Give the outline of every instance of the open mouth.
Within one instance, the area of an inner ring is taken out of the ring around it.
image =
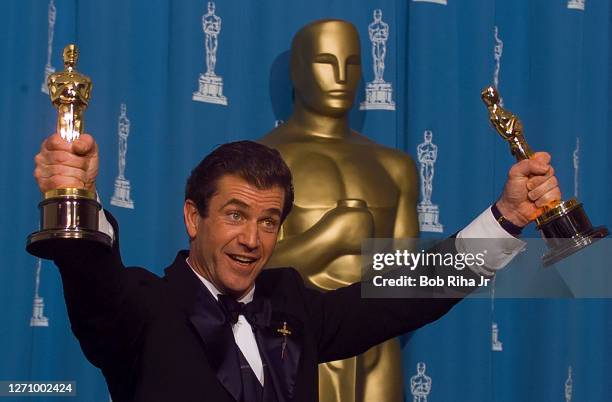
[[[226,254],[228,257],[237,263],[244,266],[248,266],[256,262],[259,258],[255,257],[236,254]]]

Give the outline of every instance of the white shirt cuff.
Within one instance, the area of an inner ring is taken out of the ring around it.
[[[505,266],[520,252],[524,250],[526,243],[508,233],[497,221],[494,217],[490,206],[467,226],[457,234],[455,244],[458,252],[463,253],[483,253],[483,248],[487,250],[484,256],[484,263],[483,267],[475,265],[469,267],[473,272],[485,276],[493,276],[495,272]],[[471,241],[466,239],[480,239]]]
[[[112,226],[108,221],[105,215],[104,210],[102,207],[99,212],[99,215],[98,230],[106,234],[112,239],[112,240],[114,244],[114,231]],[[96,192],[97,201],[101,206],[102,204],[98,193]]]

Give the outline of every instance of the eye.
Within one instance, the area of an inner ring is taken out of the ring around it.
[[[328,64],[337,65],[337,58],[333,55],[325,53],[323,54],[319,54],[315,56],[314,61],[316,63]]]
[[[227,214],[227,215],[231,221],[239,222],[243,217],[243,215],[238,211],[229,211]]]
[[[278,225],[278,220],[277,220],[273,218],[266,218],[262,220],[262,224],[265,230],[271,231],[275,231],[277,229]]]

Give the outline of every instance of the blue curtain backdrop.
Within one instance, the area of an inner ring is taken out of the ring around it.
[[[85,360],[70,330],[57,268],[43,260],[37,285],[37,260],[24,251],[25,236],[37,228],[39,194],[32,177],[33,158],[42,140],[54,130],[56,112],[41,89],[51,44],[50,66],[61,70],[61,48],[74,41],[81,49],[79,69],[94,80],[92,100],[86,114],[86,130],[94,135],[100,147],[101,165],[97,188],[103,203],[120,221],[125,264],[145,266],[158,274],[187,243],[182,220],[183,183],[191,168],[216,145],[230,140],[259,138],[291,114],[291,87],[288,75],[288,52],[292,36],[302,25],[320,18],[349,19],[359,30],[362,42],[363,77],[357,102],[351,114],[352,127],[382,144],[400,149],[415,157],[425,130],[431,130],[438,149],[432,202],[437,205],[444,235],[452,234],[497,198],[512,160],[505,143],[491,130],[479,93],[496,78],[506,106],[522,118],[532,148],[550,151],[566,199],[578,193],[594,223],[612,226],[611,146],[610,5],[608,0],[456,0],[422,1],[400,0],[350,1],[215,0],[215,14],[222,19],[215,73],[222,78],[227,105],[193,101],[192,94],[198,90],[198,75],[206,71],[202,17],[208,7],[204,0],[117,0],[95,1],[61,0],[11,0],[3,2],[0,17],[0,187],[0,380],[77,380],[78,395],[66,401],[108,401],[108,392],[100,372]],[[612,390],[609,374],[612,370],[612,303],[607,300],[465,300],[443,319],[402,339],[407,401],[412,399],[410,381],[420,361],[433,381],[428,401],[564,401],[570,366],[574,401],[610,401]],[[365,99],[365,85],[374,79],[368,27],[375,9],[382,9],[382,18],[390,27],[383,79],[392,84],[395,110],[359,110],[358,105]],[[111,204],[118,172],[118,121],[123,103],[130,123],[125,175],[130,184],[133,209]],[[497,323],[500,352],[492,349],[492,324]],[[44,302],[43,310],[33,314],[34,302]]]

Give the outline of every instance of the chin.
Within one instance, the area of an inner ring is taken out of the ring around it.
[[[339,101],[335,101],[332,103],[328,104],[326,110],[326,114],[339,117],[344,115],[348,113],[351,109],[352,103],[345,102]]]

